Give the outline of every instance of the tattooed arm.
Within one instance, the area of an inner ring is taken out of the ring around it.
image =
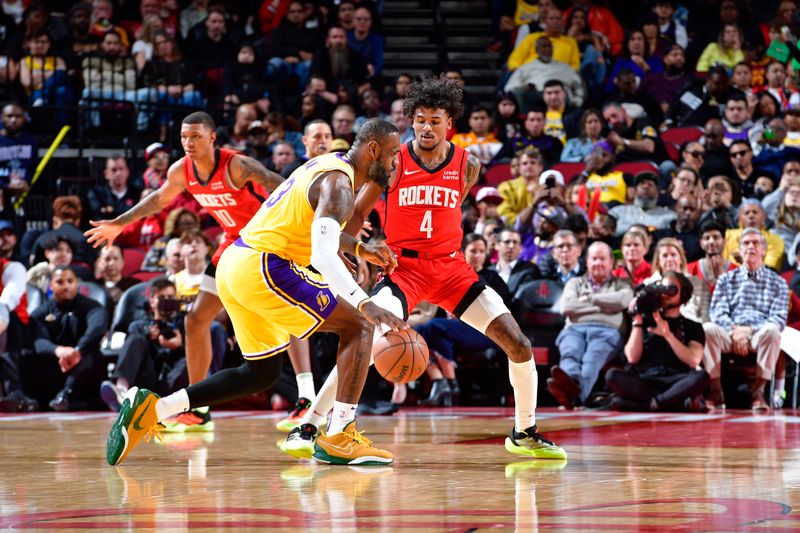
[[[234,156],[229,165],[229,174],[233,185],[238,188],[242,188],[249,182],[260,185],[270,193],[275,189],[284,181],[283,177],[276,173],[267,169],[262,163],[250,157],[238,154]]]
[[[469,154],[466,169],[466,173],[464,181],[464,189],[462,192],[462,203],[465,201],[471,188],[477,183],[480,175],[480,162],[476,156]]]

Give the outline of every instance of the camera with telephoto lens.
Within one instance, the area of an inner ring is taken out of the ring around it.
[[[661,306],[661,300],[663,296],[675,296],[678,292],[678,287],[673,285],[662,285],[658,283],[653,283],[646,285],[640,286],[635,293],[636,303],[633,310],[633,314],[649,315],[657,311]]]
[[[170,297],[159,297],[157,305],[157,310],[162,318],[154,321],[161,336],[168,340],[174,337],[177,326],[175,325],[178,321],[179,314],[181,314],[183,302],[179,299]]]
[[[545,188],[547,189],[551,189],[556,187],[556,179],[554,176],[550,176],[545,179]]]

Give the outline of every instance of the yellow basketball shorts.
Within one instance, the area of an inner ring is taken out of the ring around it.
[[[239,239],[222,254],[216,270],[217,292],[232,321],[237,340],[245,359],[260,359],[272,356],[288,348],[290,336],[305,338],[311,335],[333,311],[337,302],[329,287],[320,276],[293,262],[273,254],[252,249]]]

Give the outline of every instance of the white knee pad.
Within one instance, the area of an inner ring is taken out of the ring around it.
[[[462,321],[484,334],[492,321],[502,314],[510,312],[497,292],[487,285],[476,299],[472,302],[460,317]]]
[[[216,279],[210,276],[206,273],[204,273],[200,286],[199,290],[218,296],[216,284]]]

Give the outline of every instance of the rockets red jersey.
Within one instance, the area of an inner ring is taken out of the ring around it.
[[[463,234],[461,205],[468,154],[465,150],[452,144],[444,162],[434,169],[427,169],[414,152],[412,146],[413,140],[400,147],[399,158],[395,182],[389,190],[387,201],[385,229],[387,245],[436,254],[448,254],[460,249]]]
[[[228,171],[230,160],[239,152],[223,148],[215,151],[215,158],[216,164],[208,181],[203,182],[198,178],[194,164],[188,157],[184,157],[184,174],[186,181],[186,189],[209,214],[218,222],[225,234],[225,241],[217,250],[211,262],[216,265],[219,257],[224,249],[237,239],[241,230],[258,210],[267,196],[266,191],[259,185],[248,183],[241,189],[237,189],[231,184]]]

